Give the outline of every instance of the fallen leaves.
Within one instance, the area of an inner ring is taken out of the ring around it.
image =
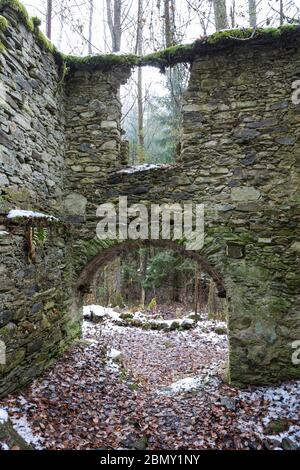
[[[84,329],[87,342],[79,342],[42,377],[20,395],[11,396],[5,402],[14,421],[25,415],[34,435],[40,436],[44,449],[108,449],[129,448],[168,449],[258,449],[266,447],[264,431],[272,414],[282,414],[294,428],[293,440],[299,439],[299,410],[296,406],[289,408],[287,396],[300,392],[299,387],[292,384],[278,391],[258,389],[241,392],[221,381],[219,372],[226,360],[227,348],[226,335],[216,335],[214,322],[202,322],[195,330],[181,332],[177,331],[165,332],[122,327],[107,323],[103,325],[86,323]],[[159,394],[160,390],[179,380],[193,376],[199,378],[201,385],[199,389],[173,394]],[[109,347],[122,352],[122,363],[115,368],[108,367],[106,354]],[[268,442],[269,449],[274,445]]]

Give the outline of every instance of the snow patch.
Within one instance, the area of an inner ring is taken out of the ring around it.
[[[111,348],[111,350],[107,353],[107,357],[113,361],[117,362],[121,359],[122,355],[121,351],[117,350],[118,349]]]
[[[8,420],[8,415],[7,411],[3,408],[0,408],[0,424],[3,424],[7,422]]]
[[[92,316],[101,317],[109,317],[115,320],[117,320],[120,318],[120,314],[116,312],[113,308],[109,307],[105,307],[98,305],[89,305],[83,307],[83,312],[84,318],[91,318]]]
[[[203,383],[203,379],[199,377],[186,377],[188,378],[181,379],[171,384],[170,386],[159,389],[158,392],[159,394],[168,395],[172,395],[184,392],[186,392],[199,389],[204,385]]]
[[[265,429],[272,420],[288,419],[299,422],[300,385],[300,381],[296,381],[282,384],[278,386],[270,387],[259,387],[254,390],[249,392],[245,391],[240,391],[239,396],[240,400],[252,403],[263,403],[267,402],[267,410],[266,415],[262,419],[262,424],[259,426],[253,418],[253,421],[248,419],[246,423],[240,420],[238,426],[240,430],[246,432],[252,426],[257,435],[262,439],[267,438],[278,440],[280,441],[284,438],[288,438],[299,447],[300,439],[300,424],[292,424],[287,431],[276,434],[268,435]]]
[[[42,444],[43,439],[41,437],[37,436],[34,435],[29,424],[25,415],[18,417],[12,417],[11,420],[13,424],[13,426],[15,430],[28,444],[32,446],[36,449],[38,450],[42,450],[43,449]]]
[[[10,234],[6,231],[0,230],[0,236],[3,236],[8,235]]]
[[[153,164],[145,163],[147,164],[137,165],[131,166],[118,171],[117,173],[126,174],[133,174],[137,172],[148,171],[148,170],[157,169],[162,169],[170,167],[168,166],[170,165],[162,164]]]
[[[6,443],[1,443],[0,441],[0,450],[6,451],[11,449],[9,447]]]
[[[55,217],[51,215],[44,214],[44,213],[27,210],[22,210],[16,209],[14,210],[10,210],[10,211],[7,216],[8,219],[21,218],[41,218],[46,219],[52,221],[57,221],[59,220]]]

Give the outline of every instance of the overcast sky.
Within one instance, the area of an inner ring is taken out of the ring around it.
[[[89,0],[67,0],[67,4],[71,6],[70,12],[65,19],[64,32],[61,36],[61,8],[64,1],[53,0],[54,6],[52,40],[62,52],[83,55],[88,54],[88,45],[86,39],[88,38]],[[188,2],[192,1],[195,5],[202,1],[206,8],[205,13],[208,17],[209,0],[182,0],[176,0],[177,16],[177,21],[184,35],[181,42],[192,42],[202,34],[198,16],[196,12],[191,12],[190,21],[187,27],[183,26],[189,17],[187,7]],[[110,44],[108,27],[106,19],[106,0],[94,0],[93,53],[102,53],[110,51]],[[151,37],[151,16],[149,7],[145,19],[144,34],[145,38],[144,53],[151,52],[155,47],[160,48],[162,43],[161,24],[158,20],[156,6],[158,0],[144,0],[144,4],[151,5],[156,13],[156,19],[153,26],[154,33]],[[137,8],[138,0],[124,0],[124,5],[128,7],[128,30],[123,34],[121,48],[122,52],[132,52],[135,41]],[[164,78],[157,70],[147,66],[143,71],[144,90],[151,95],[163,95],[167,92],[164,86]],[[272,23],[278,25],[279,20],[275,10],[278,10],[279,0],[258,0],[257,4],[258,14],[258,26],[264,26],[266,18],[270,18]],[[24,3],[30,15],[39,17],[42,21],[41,29],[45,32],[45,24],[46,0],[26,0]],[[248,0],[235,0],[236,10],[236,27],[248,26]],[[136,89],[134,83],[135,75],[129,85],[122,88],[123,111],[125,115],[132,106]],[[293,2],[300,8],[300,0],[284,0],[285,10],[289,12],[290,16],[295,13],[295,8],[290,7]],[[213,17],[208,27],[208,33],[214,33]],[[227,0],[227,11],[229,15],[233,0]]]
[[[55,44],[60,46],[61,50],[66,53],[87,54],[88,48],[86,40],[88,33],[87,29],[89,13],[88,4],[88,0],[68,0],[68,5],[71,5],[71,15],[67,15],[65,19],[65,25],[61,43],[59,39],[60,35],[60,23],[61,19],[60,12],[63,1],[52,0],[54,4],[53,27],[53,35],[52,39]],[[110,46],[108,28],[106,18],[106,0],[94,0],[94,4],[93,49],[94,53],[109,52]],[[137,12],[138,0],[123,0],[128,7],[129,25],[128,31],[123,34],[122,43],[122,51],[131,53],[134,40],[132,36],[136,29],[135,20]],[[275,10],[278,10],[279,0],[258,0],[258,24],[263,25],[266,18],[276,16]],[[198,18],[196,13],[192,11],[190,24],[183,28],[184,32],[183,42],[191,42],[201,35],[201,29]],[[45,22],[46,0],[26,0],[24,3],[31,15],[40,17],[42,21],[42,29],[45,30]],[[239,27],[248,26],[248,0],[235,0],[236,10],[236,25]],[[150,52],[156,45],[150,39],[150,29],[151,15],[148,13],[145,17],[145,52]],[[183,26],[188,18],[188,9],[187,7],[189,0],[176,0],[177,13]],[[290,8],[292,2],[300,7],[300,0],[284,0],[286,9]],[[156,29],[155,35],[160,36],[160,28],[159,24],[153,24]],[[146,4],[153,4],[155,10],[157,0],[147,0]],[[212,21],[208,28],[208,32],[212,33],[215,29]],[[229,14],[231,5],[233,0],[227,0],[227,9]],[[209,3],[207,0],[205,7],[199,10],[205,10],[208,14],[208,7]],[[198,0],[190,0],[196,5]],[[130,17],[132,20],[130,24]]]

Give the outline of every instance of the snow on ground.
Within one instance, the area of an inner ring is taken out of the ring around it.
[[[1,443],[0,441],[0,450],[6,451],[11,449],[9,447],[6,443]]]
[[[107,317],[114,320],[119,320],[120,318],[120,314],[116,312],[113,308],[100,306],[101,305],[89,305],[83,307],[83,314],[84,318],[90,318],[94,316],[97,317]]]
[[[121,361],[122,355],[121,351],[111,348],[107,353],[107,360],[106,369],[110,372],[114,373],[118,373],[120,369],[119,362]]]
[[[253,387],[243,391],[230,386],[223,380],[227,354],[227,338],[225,334],[216,334],[216,327],[224,328],[224,322],[209,321],[203,316],[195,328],[187,331],[163,331],[121,326],[115,322],[110,309],[103,322],[95,324],[85,320],[83,326],[84,342],[79,342],[41,378],[19,395],[11,396],[4,402],[14,423],[27,423],[30,427],[26,437],[31,432],[37,440],[36,444],[48,449],[136,448],[134,442],[146,442],[147,449],[241,449],[282,448],[286,445],[300,447],[299,407],[300,399],[300,380],[272,387]],[[285,429],[272,431],[270,427],[274,420],[285,420]],[[95,309],[101,314],[103,309]]]
[[[164,387],[158,390],[158,393],[162,394],[171,395],[178,394],[176,393],[186,392],[199,389],[203,386],[203,382],[200,377],[186,377],[188,378],[181,379],[173,383],[169,386],[168,387]]]
[[[8,414],[6,409],[2,408],[0,408],[0,424],[5,424],[3,423],[7,422],[8,418]]]
[[[25,210],[13,209],[12,211],[11,209],[7,216],[8,219],[12,219],[21,217],[22,218],[43,218],[52,221],[59,221],[56,217],[39,212],[37,212],[29,210]]]
[[[13,415],[11,418],[12,423],[14,428],[23,439],[30,445],[34,448],[38,450],[39,450],[43,449],[42,442],[43,441],[42,437],[34,435],[30,424],[27,419],[26,415],[20,416]]]
[[[150,170],[155,169],[169,168],[169,165],[163,164],[153,164],[145,163],[147,164],[136,165],[129,167],[123,169],[118,171],[118,173],[125,174],[132,174],[138,172]]]
[[[193,312],[182,318],[165,319],[159,318],[153,318],[153,316],[139,311],[134,312],[133,314],[125,311],[121,313],[110,307],[105,307],[98,305],[89,305],[83,307],[83,315],[84,319],[92,320],[97,323],[99,321],[103,322],[107,321],[111,322],[112,321],[116,322],[121,325],[127,326],[128,320],[121,315],[127,314],[133,320],[138,321],[142,325],[146,323],[149,325],[158,326],[163,326],[170,328],[171,326],[178,327],[182,326],[187,328],[191,327],[195,324],[194,320],[190,317]],[[221,327],[226,329],[226,324],[223,322],[218,322],[212,321],[206,323],[206,328],[217,327]]]
[[[288,438],[293,442],[300,447],[300,381],[296,381],[294,382],[286,383],[272,387],[260,387],[250,392],[241,391],[239,395],[239,399],[250,403],[260,402],[261,403],[267,403],[267,414],[262,420],[262,425],[257,429],[262,439],[265,435],[270,438],[281,440],[284,438]],[[291,424],[288,430],[283,432],[278,433],[274,436],[263,431],[263,428],[268,428],[268,425],[273,422],[279,420],[290,420]],[[246,422],[243,426],[247,426]]]

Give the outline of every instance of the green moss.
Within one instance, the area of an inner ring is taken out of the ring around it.
[[[246,40],[267,39],[273,39],[278,38],[287,33],[299,31],[299,24],[288,24],[276,28],[272,27],[264,28],[257,28],[253,35],[253,29],[251,28],[236,29],[220,31],[213,34],[207,38],[207,44],[214,45],[230,41],[234,42],[240,39]]]
[[[0,16],[0,33],[6,30],[9,24],[6,18],[2,16]],[[5,50],[5,46],[0,42],[0,53]]]
[[[0,12],[6,8],[10,8],[16,12],[20,20],[24,25],[27,29],[27,30],[31,32],[36,36],[38,44],[46,50],[54,54],[58,54],[56,48],[43,33],[38,29],[41,24],[41,20],[39,18],[35,17],[30,18],[30,17],[25,7],[17,0],[0,0]],[[1,23],[0,25],[0,31],[1,29]],[[60,59],[59,63],[62,61]]]
[[[276,435],[284,432],[288,430],[290,426],[290,421],[286,418],[279,418],[271,421],[270,422],[265,429],[265,433],[271,435]]]
[[[2,16],[0,16],[0,31],[4,31],[6,30],[8,26],[8,22],[6,18]]]
[[[68,67],[72,70],[83,70],[90,69],[88,70],[99,69],[107,70],[117,66],[126,66],[131,67],[139,64],[139,58],[132,54],[125,55],[109,54],[102,54],[104,55],[85,56],[85,57],[66,55],[62,55]]]
[[[140,58],[139,65],[145,65],[157,67],[164,71],[168,67],[175,65],[179,63],[185,63],[192,62],[195,55],[195,50],[198,43],[192,43],[194,44],[180,45],[173,46],[164,50],[152,53]]]
[[[52,53],[56,53],[57,51],[57,50],[53,43],[52,43],[36,26],[34,31],[37,38],[38,43],[47,51],[51,52]]]
[[[130,313],[125,313],[127,312],[120,314],[120,318],[125,320],[129,319],[133,319],[133,315]]]
[[[0,11],[4,9],[6,7],[8,7],[15,11],[18,15],[20,19],[25,26],[29,31],[33,31],[34,29],[34,24],[27,11],[25,7],[17,0],[0,0]]]
[[[184,44],[178,45],[140,57],[133,54],[120,55],[116,54],[108,54],[80,57],[59,53],[56,48],[44,35],[39,29],[40,21],[37,17],[31,18],[27,12],[25,7],[17,0],[0,0],[0,13],[6,7],[10,8],[16,12],[20,20],[30,32],[31,30],[36,37],[38,44],[45,50],[53,53],[56,63],[63,68],[61,75],[65,78],[65,72],[68,68],[72,71],[77,70],[98,70],[108,71],[116,67],[152,66],[157,67],[163,72],[168,68],[180,63],[191,63],[198,57],[202,55],[211,53],[215,51],[234,44],[250,44],[256,41],[262,40],[270,43],[275,40],[283,38],[287,38],[296,33],[300,32],[300,24],[290,24],[284,25],[278,28],[258,28],[253,34],[253,29],[249,28],[228,30],[217,32],[210,36],[197,40],[191,44]],[[7,21],[0,16],[0,31],[7,27]],[[0,43],[0,52],[4,45]]]
[[[40,27],[42,22],[41,22],[40,18],[36,17],[32,17],[32,21],[35,28],[36,28]]]

